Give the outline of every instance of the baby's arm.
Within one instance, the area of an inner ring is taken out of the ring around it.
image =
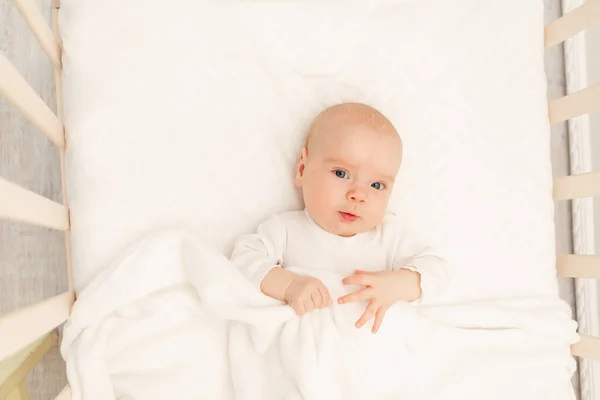
[[[259,226],[256,233],[242,236],[235,244],[231,259],[234,264],[262,293],[270,297],[286,302],[295,310],[297,314],[301,315],[315,308],[321,308],[329,305],[331,301],[327,289],[320,280],[312,277],[302,276],[283,268],[283,256],[287,237],[284,226],[276,215]]]
[[[234,264],[242,273],[247,278],[252,282],[255,287],[260,288],[264,279],[272,269],[282,265],[285,242],[286,237],[284,228],[278,216],[274,216],[258,226],[256,233],[241,236],[236,242],[231,256],[231,260]]]
[[[430,248],[419,243],[406,236],[400,238],[394,250],[394,258],[391,269],[404,276],[399,281],[403,285],[402,289],[407,295],[407,300],[419,303],[424,303],[428,302],[441,294],[447,285],[447,278],[448,270],[446,262]]]

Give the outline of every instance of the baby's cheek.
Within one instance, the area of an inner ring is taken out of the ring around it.
[[[327,186],[322,184],[320,183],[322,182],[314,182],[316,183],[311,186],[311,198],[312,196],[314,202],[319,204],[324,202],[327,197]]]
[[[318,197],[320,205],[323,207],[330,207],[337,203],[343,195],[342,191],[340,190],[339,185],[331,184],[326,183],[328,182],[321,182],[323,183],[315,187],[315,191]]]
[[[313,215],[313,218],[319,218],[321,223],[325,221],[320,220],[327,214],[329,209],[332,207],[332,202],[330,196],[329,190],[324,187],[315,186],[308,190],[305,194],[305,201],[306,205],[310,210]]]
[[[385,197],[381,196],[377,201],[372,203],[373,208],[371,210],[371,215],[374,221],[373,220],[374,225],[378,225],[383,219],[386,213],[389,196]]]

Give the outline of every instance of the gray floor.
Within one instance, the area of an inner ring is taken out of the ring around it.
[[[60,233],[16,223],[0,221],[0,315],[52,296],[66,290],[64,238]],[[15,182],[56,201],[61,201],[59,154],[54,145],[13,108],[0,98],[0,176]],[[18,13],[9,0],[0,0],[0,50],[17,68],[51,108],[55,111],[55,91],[51,65]],[[65,384],[64,365],[58,352],[55,348],[50,355],[34,370],[29,379],[32,390],[31,399],[52,399]],[[547,70],[550,99],[562,96],[565,90],[564,73],[561,48],[556,48],[547,53]],[[566,175],[568,170],[568,157],[566,128],[564,124],[552,128],[552,147],[555,176]],[[559,251],[569,252],[571,248],[569,207],[565,202],[558,204],[556,219]],[[546,0],[546,24],[560,16],[560,0]],[[569,280],[560,280],[562,297],[573,304],[573,283]],[[36,0],[46,17],[50,22],[50,0]]]

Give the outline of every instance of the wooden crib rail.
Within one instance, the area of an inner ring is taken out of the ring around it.
[[[47,353],[51,348],[56,346],[58,341],[58,334],[54,331],[45,335],[20,351],[16,354],[0,364],[0,399],[20,400],[29,399],[29,389],[27,385],[26,377],[28,373]]]
[[[553,196],[555,200],[567,200],[574,199],[597,196],[600,196],[600,171],[585,173],[556,178],[554,181]]]
[[[34,2],[34,0],[12,0],[14,5],[18,9],[29,28],[32,32],[48,57],[57,69],[61,69],[61,52],[60,45],[49,26],[47,25],[41,12]]]
[[[588,0],[587,2],[548,25],[545,29],[545,48],[547,49],[562,42],[580,32],[587,29],[600,22],[600,0]]]
[[[71,290],[30,306],[4,316],[0,318],[0,361],[10,356],[66,321],[70,314],[71,308],[74,302],[74,294]]]
[[[557,254],[557,272],[559,276],[573,278],[587,278],[600,279],[600,255],[586,255],[564,254]]]
[[[600,0],[589,0],[580,6],[562,16],[545,28],[545,48],[547,49],[562,42],[600,22]],[[549,120],[552,124],[564,121],[600,109],[600,85],[594,85],[549,102],[548,109]],[[596,171],[557,178],[554,181],[553,196],[555,200],[569,200],[587,197],[600,196],[600,171]],[[600,255],[557,254],[557,275],[563,277],[600,279]],[[600,338],[585,335],[581,335],[580,340],[570,347],[572,354],[576,356],[591,360],[600,360]]]
[[[592,360],[600,360],[600,338],[589,336],[582,335],[578,342],[571,347],[571,351],[573,355],[587,359]]]
[[[0,218],[14,220],[31,224],[65,231],[68,288],[66,292],[6,315],[0,317],[0,372],[6,372],[13,367],[23,354],[28,355],[27,362],[17,366],[18,378],[27,374],[46,352],[48,347],[56,345],[56,328],[68,319],[75,297],[71,266],[70,237],[70,224],[65,182],[65,156],[66,138],[64,126],[61,119],[62,111],[62,86],[61,82],[62,66],[62,52],[58,32],[58,12],[59,0],[52,0],[52,27],[45,22],[45,18],[33,0],[11,0],[21,14],[53,66],[56,86],[57,114],[53,113],[45,102],[27,82],[10,61],[0,54],[0,96],[4,97],[55,144],[59,147],[63,204],[57,203],[8,181],[0,178]],[[4,391],[9,391],[9,398],[29,398],[25,379],[20,379],[18,383],[13,373],[8,377],[0,373],[0,398],[5,398]],[[70,398],[70,392],[65,392],[66,398]],[[55,338],[51,342],[46,338]]]
[[[39,129],[58,146],[61,148],[65,148],[64,127],[60,120],[19,73],[13,65],[0,53],[0,95],[4,97],[19,110]]]
[[[576,117],[586,113],[600,109],[600,84],[598,84],[557,99],[549,103],[549,115],[551,124],[564,121],[568,119]]]
[[[69,229],[69,223],[68,210],[64,205],[57,203],[37,194],[23,188],[15,184],[0,178],[0,218],[19,221],[39,226],[60,230],[65,230]]]

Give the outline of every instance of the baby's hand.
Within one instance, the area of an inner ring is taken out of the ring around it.
[[[369,300],[369,303],[364,313],[355,324],[357,328],[361,327],[375,315],[375,321],[371,332],[375,333],[379,330],[385,314],[389,307],[398,301],[410,301],[414,300],[420,296],[420,274],[408,269],[402,269],[394,271],[368,272],[358,270],[352,275],[344,279],[343,283],[347,285],[361,285],[365,287],[339,298],[338,301],[341,304],[364,300]]]
[[[301,316],[308,312],[309,312],[316,308],[323,308],[331,305],[331,300],[328,289],[326,287],[319,279],[313,277],[297,275],[292,281],[285,291],[284,298],[287,303],[294,309],[297,314]]]

